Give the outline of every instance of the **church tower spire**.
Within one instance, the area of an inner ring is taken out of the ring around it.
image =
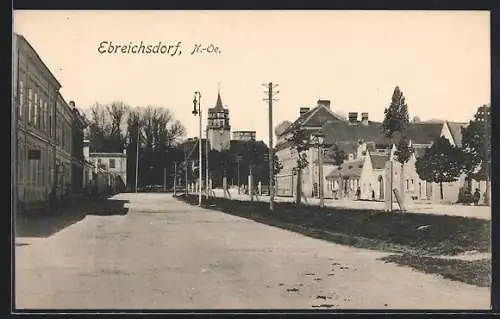
[[[215,108],[217,110],[222,110],[224,109],[223,104],[221,99],[220,90],[220,83],[218,83],[218,94],[216,103]]]

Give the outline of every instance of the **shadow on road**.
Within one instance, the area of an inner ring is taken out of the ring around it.
[[[113,215],[126,215],[128,212],[128,208],[124,207],[128,200],[102,199],[87,203],[80,203],[61,209],[57,212],[43,213],[28,215],[17,215],[15,220],[16,224],[16,237],[48,237],[82,220],[88,215],[108,216]]]

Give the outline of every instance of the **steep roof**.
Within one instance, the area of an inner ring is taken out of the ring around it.
[[[389,159],[389,155],[375,154],[370,153],[370,156],[373,169],[383,169],[385,168],[385,164]]]
[[[365,158],[364,157],[350,161],[346,161],[339,166],[339,168],[331,172],[327,177],[328,178],[335,178],[340,176],[345,177],[357,177],[361,176],[361,174],[364,164]]]
[[[220,93],[218,93],[218,95],[215,107],[213,108],[218,110],[222,110],[224,109],[221,98]]]
[[[228,112],[228,109],[224,108],[220,93],[219,91],[217,98],[215,106],[213,108],[209,108],[209,111],[212,112],[219,112],[223,111],[224,112]]]
[[[328,122],[323,126],[323,130],[325,133],[325,143],[330,145],[333,144],[338,144],[341,142],[356,142],[361,140],[384,144],[386,143],[390,143],[390,140],[385,138],[382,133],[381,127],[381,123],[369,121],[368,125],[363,125],[357,124],[353,125],[345,121],[341,122]]]
[[[380,122],[370,122],[366,125],[357,124],[353,125],[347,122],[328,122],[322,127],[326,134],[325,139],[325,144],[334,144],[345,141],[357,141],[362,140],[369,142],[380,144],[391,144],[393,141],[383,135]],[[409,124],[405,133],[414,144],[430,144],[440,136],[443,124],[441,123],[412,123]]]
[[[433,143],[436,139],[440,137],[441,133],[444,123],[442,122],[423,122],[419,123],[411,123],[408,127],[406,131],[408,138],[410,138],[413,144],[429,144]]]
[[[467,126],[467,123],[451,122],[447,122],[448,127],[454,140],[455,144],[455,145],[460,147],[462,143],[462,134],[461,130],[462,128]]]
[[[299,127],[317,127],[322,126],[325,122],[330,121],[344,121],[341,116],[333,112],[328,108],[323,105],[319,105],[299,116],[299,118],[292,123],[287,129],[283,131],[282,135],[287,133]]]

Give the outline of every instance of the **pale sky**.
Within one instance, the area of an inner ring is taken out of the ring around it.
[[[31,44],[62,85],[61,92],[67,101],[74,100],[80,109],[87,110],[94,102],[105,103],[120,100],[134,106],[158,105],[169,108],[186,127],[188,136],[197,136],[199,120],[191,114],[194,91],[201,91],[204,123],[207,109],[215,104],[219,82],[223,103],[229,107],[232,130],[256,130],[258,139],[268,140],[268,109],[262,84],[271,81],[279,84],[278,100],[274,105],[273,127],[285,120],[295,121],[300,107],[314,106],[318,98],[331,100],[333,112],[368,112],[371,120],[382,120],[384,108],[389,104],[395,86],[399,85],[405,95],[411,116],[417,115],[423,120],[436,118],[468,122],[479,105],[490,103],[490,17],[487,11],[204,11],[59,11],[14,11],[14,31],[23,35]],[[176,45],[181,40],[182,55],[178,56],[163,54],[100,54],[97,49],[102,41],[111,41],[115,44],[158,44]],[[219,54],[190,55],[195,43],[214,44],[223,51]]]

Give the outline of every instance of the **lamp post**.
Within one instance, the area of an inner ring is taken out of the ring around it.
[[[138,166],[139,160],[139,145],[140,131],[139,120],[137,123],[137,132],[136,151],[136,160],[135,179],[135,193],[137,193],[138,183],[138,174],[139,164]]]
[[[193,105],[193,109],[192,114],[195,116],[199,116],[199,171],[199,201],[198,205],[201,207],[202,201],[202,189],[201,185],[203,181],[202,178],[202,123],[201,100],[201,93],[197,90],[194,94]]]
[[[319,187],[320,207],[324,207],[324,200],[323,179],[323,154],[322,150],[324,139],[324,134],[322,131],[318,131],[313,135],[315,138],[317,143],[318,149],[318,163]]]

